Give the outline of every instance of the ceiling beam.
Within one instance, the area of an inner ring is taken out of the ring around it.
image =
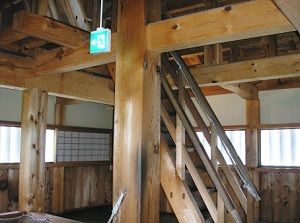
[[[0,40],[0,46],[5,46],[9,44],[20,40],[27,37],[29,36],[26,34],[21,33],[16,31],[11,28],[13,27],[7,27],[7,28],[1,31]]]
[[[275,3],[280,9],[284,14],[290,21],[300,34],[300,15],[299,17],[300,11],[300,4],[299,0],[274,0]]]
[[[113,81],[109,79],[105,78],[101,78],[75,71],[73,72],[65,73],[49,75],[45,75],[32,78],[25,80],[25,88],[39,88],[49,92],[53,95],[62,97],[94,102],[112,105],[114,104],[114,93],[111,89],[110,85],[114,85]]]
[[[13,69],[16,68],[31,69],[35,69],[36,67],[36,62],[35,60],[24,57],[18,56],[0,52],[0,66],[2,66],[9,67]]]
[[[0,87],[8,88],[13,89],[17,88],[18,89],[24,89],[25,87],[25,80],[29,78],[35,77],[36,73],[34,70],[29,69],[17,68],[13,68],[5,66],[1,66],[0,64]]]
[[[248,2],[224,8],[219,8],[203,12],[167,20],[147,25],[147,39],[148,49],[153,51],[164,52],[192,47],[242,39],[292,31],[295,30],[289,21],[273,3],[269,0],[261,0]],[[62,56],[58,58],[54,55],[49,55],[48,62],[42,61],[38,67],[37,73],[42,74],[66,72],[109,63],[116,61],[116,33],[112,33],[112,51],[109,53],[93,55],[89,53],[89,45],[88,41],[82,48],[73,51],[63,52]],[[213,29],[210,27],[216,27]]]
[[[223,8],[219,8],[212,10],[192,14],[167,20],[161,22],[149,24],[147,27],[147,46],[149,50],[159,52],[167,52],[176,50],[225,42],[280,33],[294,31],[295,29],[288,20],[274,4],[271,0],[262,0],[258,1],[252,1]]]
[[[83,69],[90,67],[102,65],[114,62],[116,61],[116,33],[112,33],[111,40],[111,52],[107,53],[99,54],[89,54],[89,41],[86,42],[83,47],[77,50],[68,50],[62,49],[58,52],[50,52],[37,57],[37,63],[38,61],[37,69],[37,73],[41,75],[44,74],[52,74],[56,73],[67,72],[76,70]]]
[[[293,54],[295,55],[280,56],[271,58],[267,58],[241,62],[226,64],[210,66],[204,66],[197,68],[195,68],[189,69],[198,83],[202,83],[198,86],[208,86],[219,85],[234,84],[264,80],[283,78],[292,77],[296,77],[300,75],[300,54]]]
[[[257,86],[256,88],[253,84],[247,83],[240,83],[240,84],[222,85],[221,87],[225,88],[225,89],[229,90],[234,93],[235,93],[241,97],[245,99],[251,100],[258,99],[258,91]]]
[[[36,65],[36,61],[31,59],[11,55],[2,53],[0,53],[0,86],[2,86],[10,88],[22,88],[24,87],[25,79],[30,78],[36,76],[36,70],[35,72]]]
[[[48,41],[63,46],[69,47],[75,49],[79,48],[83,46],[85,42],[89,40],[89,33],[73,27],[64,24],[48,18],[35,14],[24,11],[21,11],[14,14],[12,29],[17,32]]]

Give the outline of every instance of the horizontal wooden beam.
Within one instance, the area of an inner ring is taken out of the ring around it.
[[[16,41],[18,41],[22,39],[27,37],[29,35],[21,33],[16,31],[11,28],[13,27],[7,27],[7,28],[1,31],[0,40],[0,46],[5,46]]]
[[[14,14],[13,21],[12,29],[17,32],[30,36],[48,41],[59,45],[68,47],[76,49],[82,47],[85,42],[89,40],[89,33],[81,30],[77,28],[72,27],[51,19],[36,14],[30,13],[26,11],[21,11]]]
[[[19,88],[24,89],[25,79],[34,77],[36,74],[35,68],[36,66],[36,61],[31,59],[20,57],[2,53],[0,53],[0,86],[4,87],[13,88]]]
[[[12,69],[16,68],[31,69],[36,69],[36,64],[37,64],[35,60],[28,58],[19,56],[0,52],[0,66],[8,67]]]
[[[17,68],[12,68],[0,66],[0,87],[8,88],[13,89],[17,88],[18,89],[24,89],[25,85],[25,81],[26,79],[35,77],[36,73],[34,70],[29,70]]]
[[[293,31],[296,29],[274,4],[271,0],[261,0],[259,1],[252,1],[223,8],[219,8],[189,15],[175,18],[147,25],[147,46],[149,50],[160,52],[167,52],[182,49],[231,41],[281,33]]]
[[[79,72],[75,71],[73,72],[65,73],[49,75],[40,76],[28,79],[25,82],[25,88],[39,88],[45,90],[50,94],[58,96],[63,97],[88,101],[112,105],[114,104],[114,92],[110,89],[110,85],[114,85],[113,81],[109,79],[96,77],[91,75],[86,74]]]
[[[59,51],[54,52],[50,52],[37,57],[37,63],[38,61],[37,70],[37,74],[50,74],[66,72],[82,69],[90,67],[102,65],[114,62],[116,61],[116,33],[113,33],[111,40],[111,52],[107,53],[99,54],[89,54],[89,41],[86,42],[82,48],[75,50],[68,50],[62,49]]]
[[[200,67],[191,69],[191,72],[199,85],[200,86],[208,86],[229,84],[233,84],[264,80],[276,79],[281,78],[296,77],[300,75],[300,54],[296,54],[294,55],[281,56],[270,58],[260,59],[220,65]]]

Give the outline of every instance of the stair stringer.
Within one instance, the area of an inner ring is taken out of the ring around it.
[[[164,191],[167,197],[179,222],[182,223],[200,222],[204,223],[206,222],[197,205],[186,183],[180,179],[176,172],[174,162],[171,155],[168,147],[163,136],[161,136],[160,150],[161,162],[161,184]]]

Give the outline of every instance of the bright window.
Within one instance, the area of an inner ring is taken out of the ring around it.
[[[242,162],[245,164],[245,131],[243,130],[228,130],[227,129],[226,134],[232,143],[234,147]],[[197,134],[206,151],[207,152],[209,157],[211,157],[211,149],[210,145],[206,140],[202,132],[197,132]],[[218,138],[218,147],[223,155],[227,163],[228,164],[232,164],[232,163],[228,155],[225,150],[224,146],[223,146],[219,137]]]
[[[0,163],[19,163],[20,161],[21,131],[21,127],[0,126]],[[48,162],[53,162],[54,140],[54,130],[47,129],[46,132],[46,148],[45,161]]]
[[[19,127],[0,126],[0,163],[16,163],[20,162],[20,149],[21,131]]]
[[[300,166],[300,129],[275,129],[271,130],[261,130],[261,166]]]

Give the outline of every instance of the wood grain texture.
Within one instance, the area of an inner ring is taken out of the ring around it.
[[[90,45],[89,41],[85,41],[82,47],[76,50],[70,49],[62,49],[56,52],[50,52],[37,57],[37,74],[50,74],[66,72],[72,71],[105,64],[115,62],[116,60],[116,33],[112,33],[111,38],[111,52],[107,53],[97,54],[90,54],[89,49]]]
[[[19,193],[19,210],[34,211],[38,211],[40,212],[44,210],[45,188],[45,140],[47,120],[47,107],[48,95],[45,91],[38,89],[28,89],[23,92],[22,103],[21,132],[21,142],[20,163],[19,184],[20,182]]]
[[[290,55],[270,58],[260,59],[249,61],[240,62],[228,64],[205,67],[194,68],[190,69],[190,70],[197,82],[201,86],[210,86],[218,84],[229,84],[242,83],[254,81],[281,78],[291,77],[295,77],[300,75],[300,54],[293,54],[295,55]]]
[[[142,222],[158,222],[159,218],[159,194],[160,190],[159,185],[159,142],[160,120],[160,87],[159,76],[156,72],[156,68],[160,60],[159,55],[146,52],[146,28],[145,20],[147,12],[145,12],[145,5],[158,4],[158,1],[133,1],[126,0],[118,2],[118,27],[116,65],[115,100],[115,115],[114,134],[119,136],[114,138],[114,160],[113,199],[113,203],[116,202],[121,192],[125,188],[129,189],[119,210],[117,222],[129,222],[133,223]]]
[[[253,1],[231,6],[231,10],[225,10],[225,8],[221,8],[193,14],[177,18],[166,20],[162,22],[150,24],[147,27],[147,48],[150,50],[160,52],[165,52],[194,47],[201,46],[230,41],[280,33],[294,31],[294,28],[288,20],[273,3],[271,0],[262,0],[258,1]]]
[[[260,187],[262,195],[262,199],[260,203],[260,216],[259,220],[263,222],[299,222],[300,218],[299,207],[300,209],[300,199],[299,195],[300,185],[300,180],[299,173],[277,172],[262,172],[260,178]]]
[[[82,47],[84,44],[84,42],[89,40],[89,33],[73,27],[64,24],[57,21],[24,11],[19,12],[14,14],[13,23],[13,30],[36,38],[43,39],[56,44],[76,49]]]
[[[28,34],[21,33],[12,29],[12,27],[7,27],[6,29],[2,30],[1,29],[0,42],[0,46],[4,46],[9,44],[20,40],[24,38],[28,37]]]
[[[57,168],[53,168],[53,177],[52,182],[53,186],[52,205],[52,212],[56,214],[58,213],[62,213],[64,210],[64,202],[63,204],[64,198],[64,167],[55,167]]]
[[[64,97],[88,101],[92,101],[106,104],[113,105],[114,103],[114,92],[112,91],[110,86],[113,85],[113,81],[109,79],[104,78],[100,78],[87,74],[75,71],[76,72],[61,73],[63,74],[46,75],[28,79],[25,82],[25,86],[28,88],[35,87],[39,87],[52,93],[52,94]]]
[[[179,222],[185,223],[196,222],[206,222],[202,215],[189,189],[185,182],[180,179],[176,173],[174,162],[171,155],[168,151],[167,145],[165,140],[162,136],[161,145],[161,182],[162,186],[173,209]]]
[[[69,167],[64,167],[64,181],[63,183],[64,187],[63,192],[64,190],[64,211],[69,210],[73,210],[77,208],[82,208],[99,205],[107,204],[111,203],[111,186],[112,174],[110,170],[108,165],[103,166]]]

